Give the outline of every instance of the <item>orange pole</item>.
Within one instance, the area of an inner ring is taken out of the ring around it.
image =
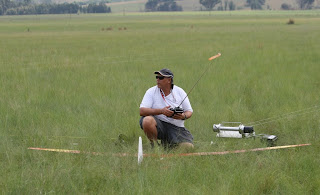
[[[210,61],[221,56],[221,53],[216,54],[218,55],[213,56],[208,59]]]

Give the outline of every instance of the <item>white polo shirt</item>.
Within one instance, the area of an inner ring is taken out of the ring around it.
[[[161,109],[167,106],[169,106],[172,108],[179,106],[182,101],[184,102],[182,103],[180,107],[185,111],[189,111],[193,112],[192,108],[186,93],[183,89],[175,85],[174,85],[173,89],[172,89],[170,94],[166,96],[161,91],[159,87],[157,86],[152,87],[147,90],[140,105],[140,108],[144,107],[146,108]],[[175,125],[179,127],[184,127],[184,120],[179,120],[168,117],[162,114],[154,116],[161,120]],[[184,101],[183,100],[186,97]],[[162,93],[163,95],[160,94]]]

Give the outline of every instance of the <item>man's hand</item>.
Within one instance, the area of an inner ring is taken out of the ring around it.
[[[180,120],[185,120],[185,115],[186,117],[185,113],[178,113],[174,114],[172,118]]]
[[[174,114],[174,116],[172,118],[180,120],[185,120],[191,117],[192,116],[192,112],[190,111],[186,111],[183,113],[178,113]]]
[[[175,112],[169,109],[170,107],[171,106],[167,106],[161,109],[162,114],[168,117],[171,117],[174,113]]]

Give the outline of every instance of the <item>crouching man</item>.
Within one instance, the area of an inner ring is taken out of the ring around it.
[[[154,142],[158,143],[157,140],[161,140],[161,144],[166,148],[172,148],[177,146],[180,148],[189,150],[193,148],[193,135],[184,127],[184,122],[192,116],[193,111],[186,93],[183,89],[173,84],[173,73],[168,69],[163,69],[155,72],[157,85],[148,89],[146,92],[140,105],[140,126],[150,141],[152,147],[154,146]],[[180,105],[182,101],[181,107],[184,112],[175,114],[170,108],[174,108]]]

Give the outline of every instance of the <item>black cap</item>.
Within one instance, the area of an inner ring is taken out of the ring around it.
[[[172,72],[168,69],[164,68],[166,69],[162,69],[158,71],[155,71],[154,74],[159,74],[165,77],[168,77],[173,78],[174,76]]]

